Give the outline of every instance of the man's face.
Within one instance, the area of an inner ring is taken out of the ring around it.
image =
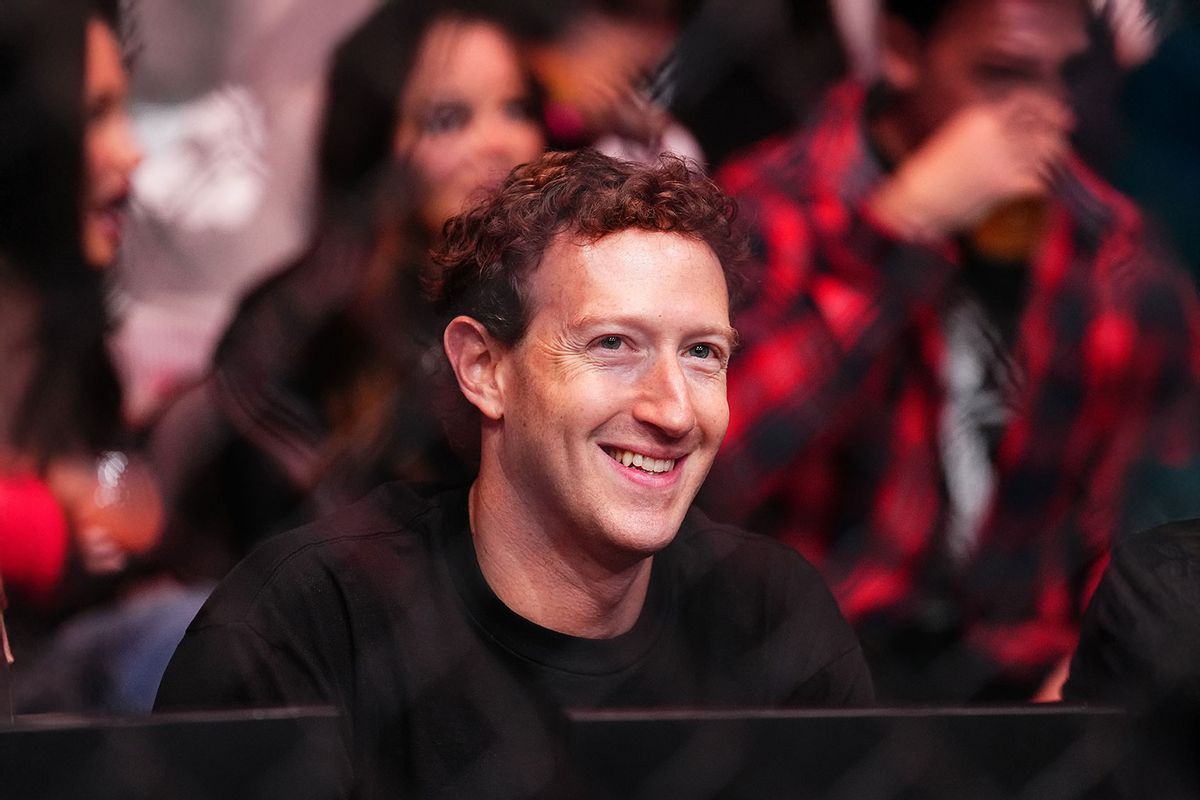
[[[710,467],[727,426],[726,367],[736,337],[730,323],[727,289],[720,263],[708,245],[679,234],[626,230],[585,245],[560,235],[529,277],[531,319],[523,339],[504,353],[498,372],[504,398],[499,466],[538,525],[559,546],[581,550],[589,559],[616,567],[656,552],[671,541]]]
[[[82,203],[82,245],[85,261],[93,268],[109,267],[115,259],[121,238],[133,170],[141,160],[141,152],[133,135],[127,109],[127,81],[119,44],[111,27],[93,18],[87,25],[83,103],[85,111],[84,148],[85,171]]]
[[[924,40],[916,40],[914,48],[888,46],[885,61],[894,57],[903,63],[899,88],[906,96],[905,122],[912,147],[917,145],[957,111],[972,104],[1001,100],[1016,91],[1034,91],[1066,102],[1068,94],[1063,75],[1073,59],[1083,52],[1088,44],[1085,12],[1081,0],[959,0]]]

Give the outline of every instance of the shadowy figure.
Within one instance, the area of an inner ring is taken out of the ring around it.
[[[420,290],[430,268],[426,252],[444,220],[476,191],[501,179],[514,165],[536,157],[545,146],[532,88],[511,38],[499,23],[449,3],[386,3],[344,40],[334,55],[319,147],[319,210],[312,244],[298,260],[248,294],[218,347],[211,376],[170,410],[154,432],[155,450],[169,491],[171,512],[166,557],[181,570],[218,577],[258,540],[341,507],[387,479],[440,486],[469,479],[473,468],[452,450],[437,416],[433,374],[441,360],[440,334]]]

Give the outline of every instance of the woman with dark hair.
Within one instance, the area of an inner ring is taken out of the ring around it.
[[[125,111],[126,76],[117,34],[116,7],[110,2],[57,3],[50,12],[43,4],[19,1],[0,9],[0,120],[0,346],[4,347],[5,379],[0,386],[0,494],[5,520],[22,519],[26,524],[0,535],[0,558],[11,585],[21,588],[28,576],[32,593],[44,595],[55,589],[66,563],[68,527],[82,541],[85,566],[98,547],[111,564],[128,552],[148,546],[157,533],[156,496],[145,475],[138,474],[138,509],[114,510],[117,494],[128,489],[130,458],[119,453],[125,438],[120,416],[120,393],[105,346],[106,321],[101,271],[115,259],[131,174],[141,157]],[[114,503],[98,503],[96,493],[105,480],[113,480]],[[99,476],[97,462],[108,469],[107,477]]]
[[[48,4],[27,0],[6,0],[0,12],[0,339],[5,369],[0,386],[0,571],[13,596],[14,699],[18,711],[148,708],[154,686],[141,686],[132,705],[111,702],[125,688],[143,679],[154,683],[183,627],[171,610],[179,595],[139,593],[138,620],[126,602],[134,585],[145,589],[142,555],[156,544],[161,528],[161,503],[153,477],[129,449],[132,440],[120,416],[120,392],[107,351],[104,272],[116,259],[132,174],[141,157],[126,111],[127,77],[115,3],[96,0]]]
[[[533,92],[515,45],[503,27],[466,4],[391,2],[383,5],[341,43],[333,57],[319,147],[318,216],[312,244],[300,259],[247,295],[218,347],[212,373],[202,386],[181,398],[160,421],[154,437],[172,511],[167,531],[176,562],[217,577],[257,540],[346,504],[386,479],[440,485],[467,479],[471,471],[452,451],[432,409],[430,370],[440,362],[440,334],[420,292],[429,265],[427,252],[446,218],[464,206],[472,192],[499,180],[515,165],[535,158],[544,147],[543,131],[532,112]]]

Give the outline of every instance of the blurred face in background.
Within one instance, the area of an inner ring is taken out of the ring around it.
[[[115,260],[119,246],[131,185],[132,172],[141,160],[141,152],[134,137],[127,109],[127,78],[119,42],[113,30],[101,20],[93,18],[87,24],[84,84],[84,174],[82,220],[82,247],[85,260],[93,268],[107,268]]]
[[[1074,60],[1086,50],[1088,43],[1086,12],[1082,0],[958,0],[924,39],[901,22],[889,20],[885,40],[883,69],[888,81],[906,97],[904,121],[908,130],[908,147],[914,147],[957,112],[971,104],[1000,101],[1018,91],[1037,93],[1063,103],[1068,103],[1067,72]]]
[[[477,191],[497,183],[512,167],[538,157],[545,145],[542,128],[534,113],[529,80],[512,41],[503,30],[487,22],[450,19],[436,22],[425,36],[402,99],[395,145],[397,154],[411,163],[423,191],[417,209],[422,227],[436,236],[446,219],[458,213]]]

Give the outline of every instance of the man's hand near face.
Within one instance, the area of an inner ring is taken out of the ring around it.
[[[934,241],[970,228],[1007,201],[1045,194],[1069,149],[1068,137],[1073,123],[1073,113],[1062,101],[1036,91],[1015,91],[999,101],[971,105],[955,114],[906,158],[889,179],[880,185],[866,203],[882,222],[912,241]]]

